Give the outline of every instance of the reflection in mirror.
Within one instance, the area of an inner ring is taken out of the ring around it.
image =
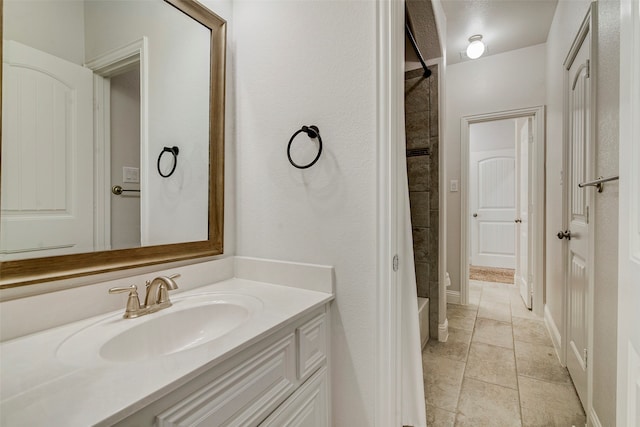
[[[48,269],[62,277],[100,271],[109,264],[117,264],[119,268],[222,253],[224,70],[225,21],[194,0],[0,0],[3,12],[2,83],[2,143],[0,247],[0,287],[7,276],[31,274],[24,271],[38,271],[41,277],[28,282],[45,281]],[[179,147],[177,166],[171,175],[173,156],[159,157],[165,147]],[[92,253],[92,258],[74,255]]]
[[[208,232],[208,179],[210,30],[163,1],[62,0],[4,0],[4,35],[2,209],[1,260],[7,260],[153,245],[206,240]],[[164,146],[179,146],[181,162],[172,177],[164,178],[157,171],[156,162]],[[118,195],[111,191],[116,184],[126,190]]]

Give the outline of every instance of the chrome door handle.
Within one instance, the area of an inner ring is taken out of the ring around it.
[[[523,221],[520,219],[515,219],[515,223],[520,223]]]
[[[562,231],[558,232],[557,235],[558,239],[562,240],[563,239],[571,240],[571,232],[568,230],[564,231],[564,232]]]

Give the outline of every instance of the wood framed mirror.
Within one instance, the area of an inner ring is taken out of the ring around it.
[[[209,181],[204,186],[206,194],[200,214],[204,225],[201,239],[188,237],[178,243],[154,244],[153,231],[149,234],[152,238],[144,239],[139,247],[113,250],[100,250],[100,246],[94,246],[94,250],[65,255],[37,256],[24,259],[5,258],[0,264],[0,289],[58,280],[162,263],[223,254],[224,172],[225,75],[226,49],[226,22],[212,11],[194,0],[157,0],[173,12],[188,16],[193,25],[204,26],[210,34],[209,41],[208,63],[209,77],[207,90],[202,91],[208,94],[208,130],[205,125],[205,141],[208,135],[208,147],[202,151],[194,150],[194,157],[204,152],[209,153],[201,156],[205,172],[200,174],[185,172],[183,179],[170,188],[177,192],[184,190],[186,179]],[[1,196],[0,207],[5,212],[4,201],[9,197],[7,189],[14,183],[8,181],[4,170],[0,169]],[[3,34],[3,43],[0,47],[0,58],[5,59],[4,29],[8,26],[2,22],[6,19],[4,8],[9,0],[0,0],[0,29]],[[142,166],[141,171],[146,169],[150,175],[155,171],[158,152],[149,150],[146,166]],[[195,210],[188,206],[183,208],[178,202],[164,200],[164,207],[176,216],[176,212]],[[4,169],[14,160],[10,158],[12,152],[1,144],[0,157]],[[169,39],[172,50],[181,53],[189,50],[190,44]],[[201,109],[192,114],[188,112],[176,119],[189,125],[192,116],[205,114]],[[167,118],[164,119],[144,117],[150,129]],[[189,81],[189,75],[173,75],[173,81]],[[171,103],[149,102],[148,107],[151,111],[155,105]],[[158,198],[156,190],[149,198],[168,199],[161,194]],[[151,57],[158,58],[159,54],[150,47]],[[0,141],[5,137],[3,127],[0,123]],[[156,205],[147,209],[151,212],[159,212]],[[0,69],[0,83],[6,78]],[[0,101],[6,95],[0,89]],[[4,222],[5,234],[11,234]],[[165,23],[159,20],[158,24],[161,28]],[[1,105],[0,113],[7,114]],[[94,210],[98,198],[92,202]],[[165,79],[164,84],[172,84]],[[86,57],[83,66],[87,67]],[[94,79],[94,93],[96,88]]]

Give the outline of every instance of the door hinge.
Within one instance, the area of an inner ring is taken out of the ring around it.
[[[399,258],[397,254],[393,256],[393,271],[396,272],[398,271],[399,265]]]
[[[586,61],[586,78],[590,78],[590,61],[588,58]]]
[[[585,365],[585,369],[588,365],[588,350],[585,348],[583,351],[583,356]]]
[[[529,135],[529,137],[527,138],[529,138],[528,142],[531,143],[535,142],[534,141],[534,137],[533,135]]]
[[[587,204],[586,209],[586,223],[589,224],[589,207]]]

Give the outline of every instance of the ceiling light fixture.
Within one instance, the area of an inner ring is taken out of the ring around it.
[[[482,56],[485,51],[485,45],[482,41],[482,35],[474,35],[468,38],[469,44],[466,50],[467,56],[471,59],[476,59]]]

